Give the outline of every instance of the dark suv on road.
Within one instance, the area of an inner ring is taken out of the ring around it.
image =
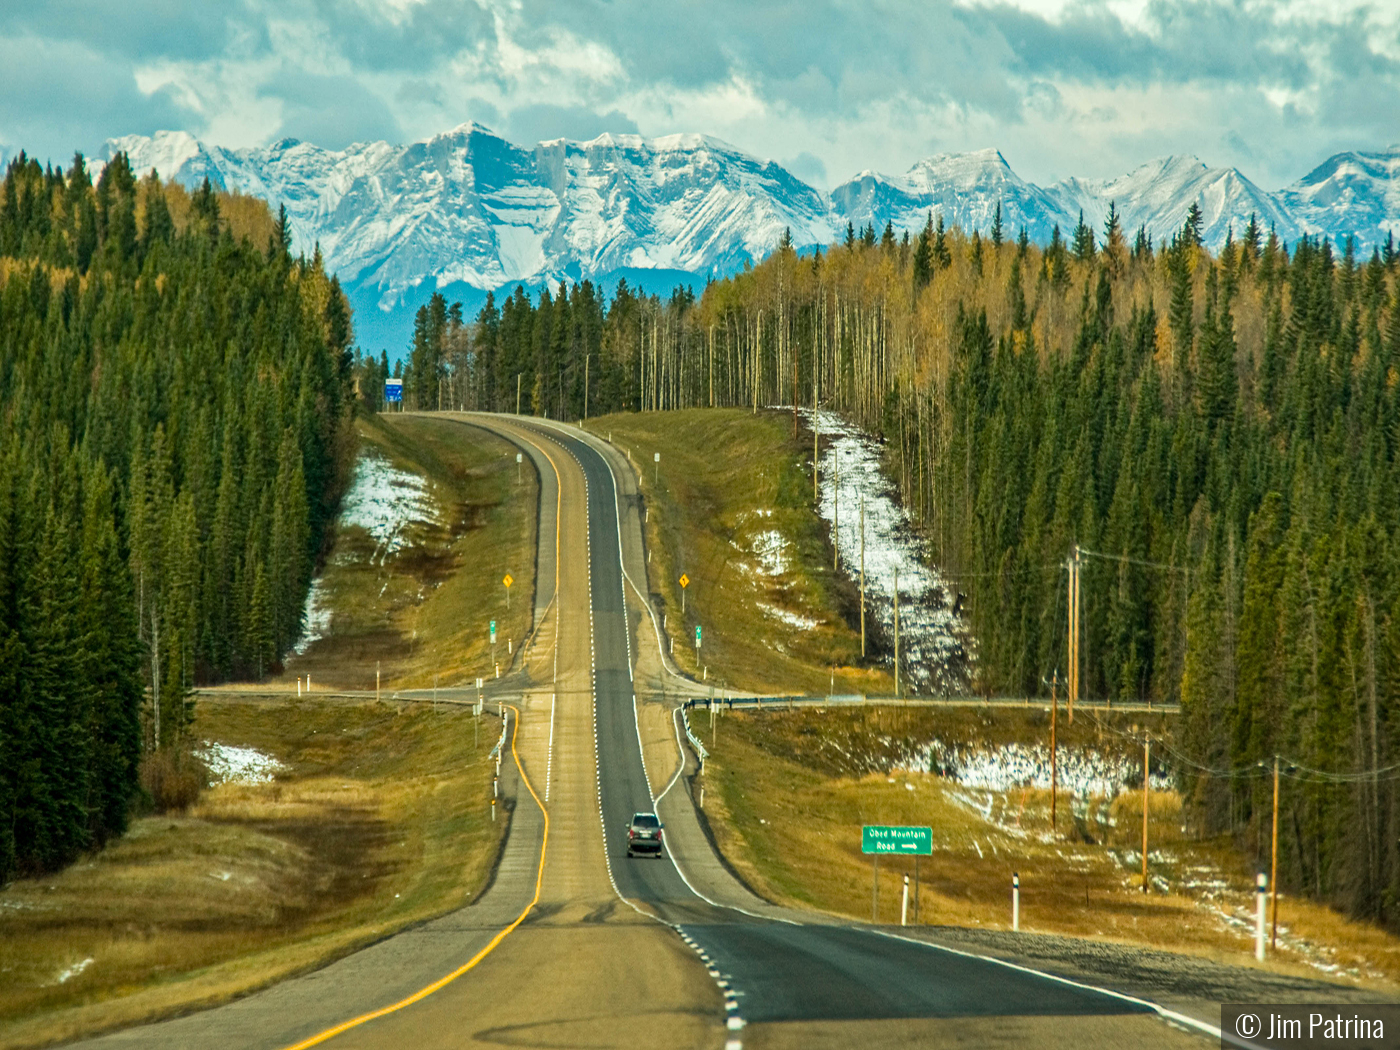
[[[663,826],[655,813],[636,813],[632,819],[628,832],[627,851],[629,858],[638,853],[654,853],[660,858],[662,851]]]

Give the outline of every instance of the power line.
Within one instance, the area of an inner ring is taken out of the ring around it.
[[[1318,769],[1280,755],[1276,757],[1280,764],[1279,775],[1301,783],[1333,783],[1342,784],[1400,780],[1400,762],[1373,770],[1344,773]],[[1156,745],[1171,755],[1181,764],[1203,774],[1222,779],[1247,779],[1271,775],[1272,765],[1262,760],[1235,768],[1221,768],[1205,765],[1192,759],[1173,746],[1166,737],[1156,734],[1146,734]],[[1104,724],[1100,721],[1100,726],[1115,736],[1138,743],[1144,734],[1129,733]]]
[[[1124,554],[1114,555],[1093,551],[1083,547],[1077,547],[1078,551],[1081,555],[1085,555],[1107,561],[1125,562],[1151,568],[1155,568],[1182,573],[1189,576],[1192,570],[1188,567],[1181,566],[1138,558]]]

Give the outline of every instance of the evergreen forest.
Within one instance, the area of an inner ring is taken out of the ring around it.
[[[253,198],[163,184],[154,173],[139,179],[119,153],[94,182],[81,155],[65,173],[21,155],[8,165],[0,195],[0,723],[0,877],[52,869],[123,831],[136,796],[141,756],[183,744],[195,684],[267,672],[297,637],[308,585],[352,454],[351,323],[347,301],[319,261],[292,257],[286,220]]]
[[[1263,857],[1269,848],[1273,763],[1281,768],[1280,877],[1284,885],[1394,926],[1400,923],[1400,331],[1400,266],[1391,243],[1359,256],[1353,244],[1304,239],[1289,246],[1252,220],[1214,254],[1201,243],[1201,213],[1194,207],[1166,244],[1122,227],[1115,210],[1038,246],[994,223],[985,231],[950,230],[933,215],[916,235],[868,226],[821,252],[797,254],[786,237],[766,260],[695,295],[681,287],[667,300],[620,286],[609,304],[589,283],[487,301],[472,325],[438,298],[420,311],[404,379],[408,407],[459,406],[577,418],[618,410],[822,404],[883,437],[889,470],[978,642],[975,689],[987,695],[1044,695],[1067,671],[1067,561],[1079,564],[1079,695],[1099,699],[1182,704],[1182,730],[1165,761],[1180,777],[1199,830],[1231,833]],[[359,363],[382,379],[388,360]]]

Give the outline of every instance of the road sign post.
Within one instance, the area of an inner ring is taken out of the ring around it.
[[[517,452],[515,457],[517,466],[517,485],[521,484],[522,480],[522,471],[523,453]]]
[[[868,854],[932,855],[931,827],[904,826],[865,825],[862,829],[862,852]]]
[[[497,623],[493,619],[490,623],[490,635],[491,657],[492,663],[494,668],[496,661],[496,657],[495,650],[497,642]]]
[[[385,399],[386,403],[397,404],[401,406],[403,397],[403,380],[400,378],[388,378],[385,382]]]
[[[872,855],[872,922],[878,921],[878,860],[881,855],[908,855],[916,857],[932,854],[932,827],[906,826],[866,825],[862,827],[862,853]],[[916,882],[916,917],[917,913],[917,886]]]
[[[512,576],[508,573],[503,578],[503,583],[506,589],[507,603],[507,609],[509,612],[510,606],[510,589],[514,581]]]
[[[695,645],[697,652],[697,659],[702,643],[702,632],[701,625],[697,624],[695,631]]]
[[[654,452],[654,485],[659,483],[659,465],[661,458],[660,452]]]

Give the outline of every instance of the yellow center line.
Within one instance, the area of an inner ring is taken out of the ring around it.
[[[511,753],[523,782],[543,815],[544,831],[533,898],[516,919],[497,933],[487,945],[460,967],[396,1003],[352,1018],[287,1047],[283,1050],[305,1050],[370,1021],[397,1012],[426,998],[454,981],[475,967],[520,925],[538,903],[541,895],[550,824],[548,811],[533,787],[517,752],[516,743],[521,713],[512,703],[506,706],[516,716],[511,735]],[[550,604],[557,602],[559,593],[562,481],[558,468],[548,450],[535,441],[530,441],[548,460],[556,475],[556,565],[555,592]],[[557,664],[559,633],[557,626],[554,646]]]
[[[457,979],[475,967],[522,923],[540,899],[550,824],[548,812],[526,775],[516,749],[520,712],[514,705],[506,704],[515,716],[515,724],[511,736],[511,752],[524,783],[540,809],[544,819],[544,832],[533,899],[512,923],[498,932],[488,944],[463,965],[400,1001],[350,1019],[285,1048],[285,1050],[303,1050],[326,1041],[344,1032],[373,1020],[401,1010],[429,996]]]

